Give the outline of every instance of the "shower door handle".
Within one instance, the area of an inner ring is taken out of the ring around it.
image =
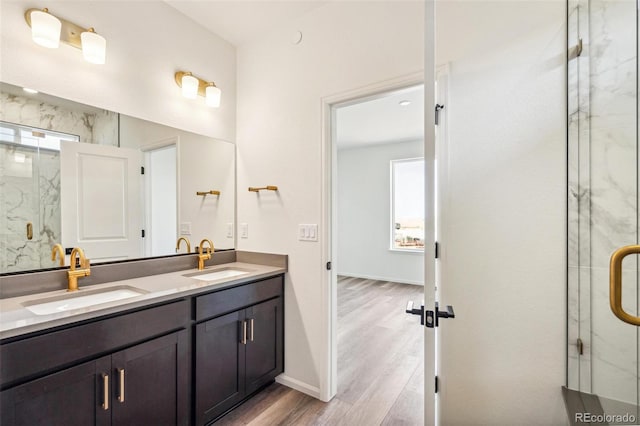
[[[640,245],[629,245],[617,249],[612,255],[610,261],[610,306],[612,311],[616,317],[625,322],[633,325],[640,326],[640,317],[634,316],[625,311],[622,306],[622,261],[627,255],[634,254],[640,254]]]

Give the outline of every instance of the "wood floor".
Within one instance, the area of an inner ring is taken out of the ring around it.
[[[329,403],[325,403],[297,391],[275,383],[220,420],[216,425],[346,425],[353,426],[400,425],[423,425],[423,332],[417,316],[405,314],[404,310],[408,299],[419,303],[423,298],[423,287],[357,278],[338,277],[338,394]]]

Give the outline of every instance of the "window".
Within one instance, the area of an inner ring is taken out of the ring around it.
[[[420,251],[424,251],[424,193],[425,189],[424,176],[424,159],[420,158],[413,159],[391,160],[391,250]]]
[[[45,149],[56,151],[60,151],[60,142],[64,140],[69,141],[79,142],[79,136],[47,130],[34,128],[5,122],[0,122],[0,141],[9,144],[14,144],[21,145],[25,147]]]

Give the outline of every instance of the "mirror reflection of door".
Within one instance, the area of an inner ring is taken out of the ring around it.
[[[101,145],[67,142],[62,141],[60,153],[61,177],[61,191],[62,243],[64,247],[82,247],[87,257],[93,261],[106,261],[130,259],[141,257],[142,252],[141,193],[141,174],[142,156],[140,150],[126,149]]]
[[[159,256],[172,254],[175,252],[174,247],[178,233],[177,228],[177,181],[176,160],[177,150],[175,143],[170,145],[144,151],[145,161],[145,171],[144,175],[145,185],[145,237],[144,241],[145,247],[144,256]]]

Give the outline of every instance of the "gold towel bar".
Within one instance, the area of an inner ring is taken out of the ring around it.
[[[276,186],[269,185],[265,187],[250,187],[249,186],[248,191],[253,192],[258,192],[262,190],[277,191],[278,191],[278,187]]]
[[[209,191],[199,191],[196,193],[198,196],[215,195],[219,196],[220,195],[220,191],[215,190],[211,190]]]

